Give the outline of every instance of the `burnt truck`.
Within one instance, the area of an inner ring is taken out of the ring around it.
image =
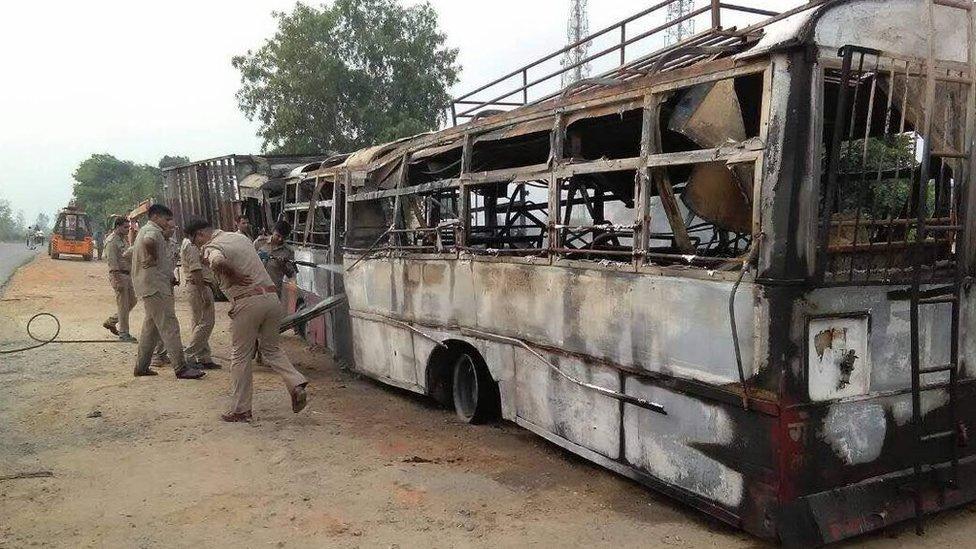
[[[664,1],[454,100],[446,129],[295,167],[285,183],[281,212],[292,221],[300,265],[295,290],[303,301],[340,302],[312,332],[331,348],[351,357],[356,370],[389,385],[432,396],[471,423],[502,417],[561,447],[764,539],[805,546],[828,543],[912,519],[921,533],[925,516],[976,499],[976,457],[969,435],[976,426],[976,339],[969,336],[976,313],[973,173],[976,100],[973,3],[959,0],[835,0],[810,2],[782,13],[713,1],[661,24],[673,2]],[[579,45],[619,36],[620,42],[550,71],[546,64]],[[610,57],[611,68],[566,87],[554,85],[567,70]],[[660,47],[669,28],[694,20],[700,30]]]

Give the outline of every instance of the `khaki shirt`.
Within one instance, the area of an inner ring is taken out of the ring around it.
[[[280,296],[284,278],[290,278],[295,275],[295,269],[293,263],[290,262],[294,260],[294,252],[291,248],[284,244],[275,246],[268,242],[257,251],[266,253],[269,256],[265,263],[265,267]]]
[[[113,231],[105,240],[104,256],[110,272],[115,271],[125,271],[127,272],[131,270],[131,260],[132,250],[124,239]]]
[[[149,220],[139,231],[132,247],[131,275],[134,289],[138,298],[142,298],[157,294],[172,295],[172,279],[175,266],[167,241],[160,227]],[[147,248],[155,250],[155,260],[147,252]]]
[[[213,284],[216,282],[210,268],[202,264],[201,259],[201,251],[192,243],[190,239],[186,238],[182,242],[179,255],[182,273],[186,283],[190,283],[192,279],[191,273],[198,271],[202,271],[203,280],[208,284]]]
[[[204,246],[202,252],[208,260],[223,293],[232,299],[257,288],[266,288],[274,285],[257,253],[250,238],[243,234],[226,232],[217,230],[213,234],[211,241]],[[219,274],[219,267],[222,263],[226,263],[237,272],[251,279],[251,284],[244,286],[234,286],[223,276]]]

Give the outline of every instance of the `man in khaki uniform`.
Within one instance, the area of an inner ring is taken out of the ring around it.
[[[206,243],[202,247],[205,263],[210,265],[223,291],[233,302],[230,313],[232,338],[232,409],[221,417],[224,421],[233,422],[250,421],[252,414],[253,375],[251,365],[256,339],[262,353],[264,363],[281,376],[290,394],[293,412],[298,413],[305,407],[307,400],[306,389],[307,379],[296,370],[280,346],[279,326],[282,316],[282,310],[274,286],[254,248],[252,240],[241,234],[215,231],[207,225],[196,232],[198,241]]]
[[[217,283],[210,268],[201,262],[201,254],[198,244],[202,245],[206,242],[199,236],[201,229],[209,224],[201,219],[190,220],[184,228],[185,237],[180,248],[180,261],[182,274],[186,283],[187,295],[192,310],[193,329],[189,343],[184,352],[188,360],[195,361],[205,369],[220,369],[219,365],[213,362],[209,342],[215,323],[214,298],[211,286]]]
[[[238,233],[246,236],[250,239],[253,239],[252,232],[252,227],[249,218],[245,215],[238,215],[235,220],[235,228]]]
[[[129,220],[119,215],[113,222],[113,230],[105,240],[105,257],[108,265],[110,283],[116,295],[117,312],[109,317],[103,324],[104,327],[119,337],[121,341],[136,342],[129,332],[129,314],[136,304],[137,300],[133,288],[130,274],[131,256],[131,249],[126,241],[129,229]]]
[[[170,259],[171,265],[174,271],[179,260],[179,250],[174,237],[176,227],[174,223],[162,233],[166,240],[166,249],[167,255]],[[151,361],[151,367],[158,368],[171,363],[162,340],[160,340],[155,347]],[[178,285],[178,281],[176,280],[175,276],[171,276],[171,284],[174,286]]]
[[[132,247],[132,279],[135,293],[143,302],[146,314],[139,340],[139,350],[134,376],[152,376],[157,374],[150,369],[151,354],[161,338],[173,364],[176,377],[182,379],[197,379],[204,376],[204,372],[187,364],[184,357],[178,321],[176,317],[172,283],[174,264],[167,251],[164,233],[173,223],[173,213],[163,205],[155,204],[148,209],[149,221],[139,230]]]
[[[294,264],[294,251],[284,243],[291,231],[291,227],[288,222],[283,220],[276,223],[272,236],[263,244],[259,248],[256,240],[255,245],[269,275],[276,288],[276,292],[280,300],[282,296],[283,279],[295,277],[296,271]]]

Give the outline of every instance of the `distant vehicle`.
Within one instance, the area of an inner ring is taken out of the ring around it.
[[[59,259],[62,254],[81,255],[85,261],[93,260],[94,245],[90,217],[73,203],[67,207],[60,211],[50,237],[48,248],[48,253],[52,259]]]

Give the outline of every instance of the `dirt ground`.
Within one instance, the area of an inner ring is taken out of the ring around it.
[[[170,371],[152,379],[131,377],[135,347],[127,344],[50,345],[31,352],[0,356],[0,547],[522,547],[764,547],[762,542],[569,454],[510,424],[472,427],[424,399],[380,385],[336,367],[331,359],[290,336],[286,345],[293,360],[312,380],[310,407],[300,415],[292,415],[284,387],[268,369],[257,368],[253,424],[224,424],[217,417],[227,402],[228,371],[211,372],[201,381],[177,381]],[[51,311],[62,320],[61,338],[100,338],[109,334],[99,326],[114,306],[104,264],[51,260],[43,256],[19,270],[0,299],[0,348],[25,340],[24,323],[36,311]],[[871,547],[920,546],[924,547],[969,546],[976,531],[972,507],[936,516],[921,539],[904,527],[860,540],[853,545]],[[213,342],[218,356],[229,356],[227,304],[218,304],[218,323]],[[49,470],[51,477],[4,480],[3,476]],[[134,334],[142,321],[141,304],[134,313]],[[190,316],[182,298],[178,306],[181,319]]]

